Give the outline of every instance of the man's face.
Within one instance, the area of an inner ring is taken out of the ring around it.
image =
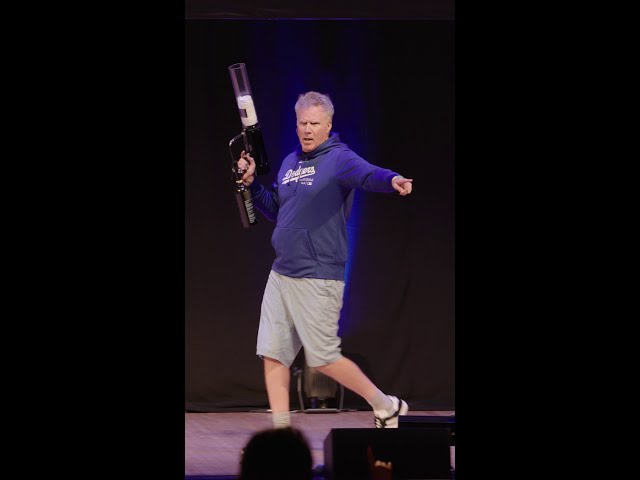
[[[322,107],[318,106],[313,106],[299,111],[297,117],[297,133],[303,152],[311,152],[328,139],[332,124],[328,115]]]

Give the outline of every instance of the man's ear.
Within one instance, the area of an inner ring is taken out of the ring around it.
[[[332,122],[328,122],[328,133],[329,133],[332,127]]]

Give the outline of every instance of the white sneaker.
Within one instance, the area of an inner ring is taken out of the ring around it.
[[[405,401],[394,396],[389,396],[393,403],[393,413],[389,414],[389,412],[385,410],[374,410],[374,422],[376,428],[398,428],[398,416],[407,414],[409,410],[407,403]]]

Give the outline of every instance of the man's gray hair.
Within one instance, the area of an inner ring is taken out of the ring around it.
[[[314,91],[310,91],[300,95],[294,107],[297,115],[300,110],[315,106],[320,106],[329,115],[329,119],[332,119],[334,112],[334,106],[329,96]]]

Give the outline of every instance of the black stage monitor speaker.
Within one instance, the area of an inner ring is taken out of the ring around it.
[[[367,448],[371,445],[374,459],[392,463],[393,480],[428,479],[451,479],[449,428],[431,428],[382,429],[370,428],[333,428],[324,441],[324,477],[333,480],[370,480],[371,476]]]
[[[455,447],[455,416],[427,416],[407,415],[398,417],[399,423],[399,428],[432,428],[445,427],[449,429],[450,433],[450,445]]]

